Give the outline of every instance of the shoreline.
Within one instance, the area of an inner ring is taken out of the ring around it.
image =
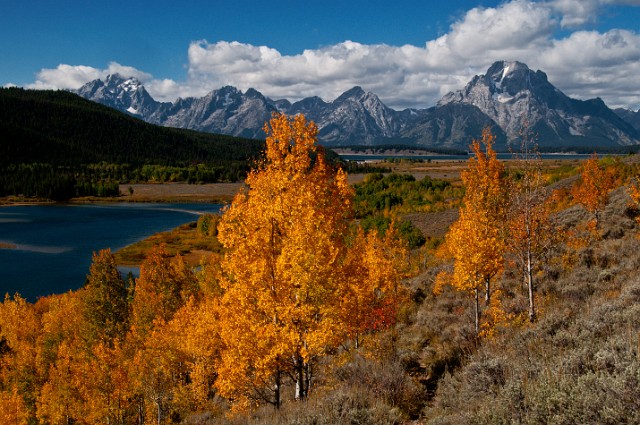
[[[96,203],[212,203],[223,204],[230,203],[238,191],[245,185],[242,181],[235,183],[213,183],[198,185],[183,183],[154,183],[120,184],[120,197],[98,197],[94,196],[74,198],[63,202],[55,201],[39,198],[32,198],[13,196],[0,198],[0,207],[15,206],[44,205],[66,205]],[[129,188],[133,188],[133,193],[130,193]]]
[[[39,205],[66,205],[94,203],[207,203],[226,204],[230,203],[238,192],[246,186],[244,182],[222,183],[190,184],[182,182],[179,183],[147,183],[119,184],[120,196],[116,197],[98,197],[94,196],[88,197],[73,198],[68,201],[60,202],[39,198],[31,198],[15,196],[0,198],[0,207]],[[358,183],[364,179],[364,174],[349,174],[349,184]],[[131,193],[129,188],[133,189]]]

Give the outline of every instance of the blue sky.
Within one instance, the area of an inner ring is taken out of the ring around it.
[[[293,1],[179,1],[4,0],[0,6],[0,84],[37,88],[72,88],[114,72],[139,78],[155,98],[168,101],[187,96],[201,96],[224,85],[233,85],[243,90],[253,87],[269,97],[294,100],[315,94],[329,101],[356,84],[379,95],[384,102],[395,108],[432,106],[446,92],[461,88],[473,75],[482,73],[496,60],[519,60],[547,73],[551,82],[571,96],[581,98],[602,97],[609,105],[640,109],[640,0],[594,0],[426,1],[400,0],[383,2],[326,0],[316,3]]]

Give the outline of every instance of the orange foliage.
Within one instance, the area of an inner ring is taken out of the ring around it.
[[[490,280],[503,270],[503,256],[506,249],[503,226],[507,197],[504,165],[497,158],[492,146],[495,138],[488,129],[484,129],[481,140],[474,140],[472,146],[475,156],[469,159],[468,168],[462,172],[462,179],[465,186],[465,192],[459,218],[450,228],[446,238],[447,247],[454,260],[454,269],[451,278],[451,283],[456,289],[470,293],[475,297],[477,302],[478,292],[484,289],[487,305],[490,300]],[[476,309],[476,328],[479,332],[478,308]]]
[[[614,188],[615,180],[613,175],[602,167],[599,162],[596,153],[582,165],[581,180],[573,187],[573,196],[585,209],[594,215],[595,223],[595,227],[598,227],[600,215],[608,202],[610,191]]]
[[[154,320],[170,321],[173,315],[188,299],[197,293],[197,283],[194,275],[180,256],[171,258],[162,245],[153,249],[140,267],[140,277],[136,280],[135,293],[132,308],[132,318],[134,330],[142,336],[151,330]]]
[[[228,251],[221,265],[220,286],[224,292],[220,300],[220,337],[223,345],[216,386],[221,395],[235,400],[235,406],[242,408],[254,403],[267,402],[279,406],[281,397],[280,390],[285,376],[292,376],[297,387],[296,398],[304,398],[309,390],[311,364],[328,351],[360,331],[387,326],[392,323],[392,312],[396,305],[392,293],[398,282],[392,268],[399,264],[401,253],[387,241],[357,236],[351,253],[347,244],[348,220],[352,215],[352,191],[342,170],[333,170],[326,162],[323,151],[315,146],[317,127],[301,115],[291,118],[276,113],[265,130],[267,134],[265,160],[247,176],[248,190],[237,195],[220,220],[218,238]]]
[[[640,208],[640,184],[638,180],[636,178],[636,181],[631,184],[629,188],[629,194],[636,208]],[[636,221],[640,224],[640,216],[636,217]]]
[[[382,239],[374,231],[366,234],[360,228],[348,252],[345,263],[345,274],[344,285],[341,290],[342,298],[340,302],[341,318],[348,337],[354,341],[356,348],[361,344],[360,338],[369,333],[387,328],[395,324],[397,310],[405,294],[400,284],[405,272],[407,251],[405,245],[401,243],[393,224]]]
[[[506,312],[502,303],[502,291],[496,289],[491,299],[489,307],[484,311],[484,319],[480,326],[481,330],[479,336],[487,338],[494,338],[500,329],[505,327],[513,319],[514,315]]]
[[[237,195],[219,222],[219,239],[228,251],[222,263],[221,285],[225,292],[221,300],[221,316],[225,318],[220,327],[220,334],[225,347],[216,385],[221,394],[227,397],[246,401],[254,392],[254,388],[262,388],[270,381],[270,388],[262,393],[258,392],[256,397],[280,405],[279,383],[285,373],[297,374],[302,365],[323,354],[327,347],[336,346],[340,333],[336,311],[339,262],[345,248],[343,240],[352,203],[352,191],[342,170],[335,172],[326,164],[323,152],[315,147],[317,127],[301,115],[291,118],[275,114],[266,130],[266,159],[248,175],[246,182],[249,190]]]

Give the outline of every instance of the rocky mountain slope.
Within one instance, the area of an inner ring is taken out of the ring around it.
[[[438,108],[450,104],[463,104],[476,106],[485,114],[495,121],[505,132],[509,141],[515,141],[523,129],[528,126],[538,138],[540,144],[568,146],[591,146],[630,145],[639,143],[639,136],[636,130],[606,106],[600,98],[583,101],[570,98],[553,86],[542,71],[532,71],[524,63],[499,61],[493,64],[484,75],[474,77],[464,89],[446,95],[438,102]]]
[[[640,110],[634,112],[634,111],[622,108],[618,108],[613,111],[624,120],[633,126],[636,130],[640,132]]]
[[[409,109],[397,111],[388,107],[374,94],[356,86],[329,103],[317,97],[311,97],[292,103],[287,100],[271,100],[252,88],[244,92],[229,86],[213,91],[201,98],[178,99],[173,102],[159,102],[154,100],[138,80],[115,75],[88,83],[76,91],[79,95],[139,117],[153,124],[254,138],[264,138],[262,127],[274,111],[290,114],[303,113],[318,124],[320,142],[333,146],[358,145],[374,145],[396,143],[421,146],[466,149],[472,139],[480,135],[482,128],[489,126],[497,137],[499,147],[503,148],[516,143],[522,130],[527,126],[537,137],[539,145],[547,147],[588,146],[603,146],[610,147],[640,144],[640,131],[605,105],[601,98],[583,101],[570,98],[552,85],[544,72],[531,70],[524,63],[499,61],[494,63],[484,75],[475,76],[463,89],[447,94],[433,107],[426,109]]]

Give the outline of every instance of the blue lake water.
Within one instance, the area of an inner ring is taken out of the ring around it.
[[[16,249],[0,249],[0,296],[17,292],[31,302],[39,297],[78,289],[83,285],[90,266],[93,252],[109,247],[114,251],[158,232],[169,230],[187,222],[196,221],[200,214],[220,211],[221,204],[123,204],[61,205],[41,205],[0,207],[0,242],[16,245]]]

